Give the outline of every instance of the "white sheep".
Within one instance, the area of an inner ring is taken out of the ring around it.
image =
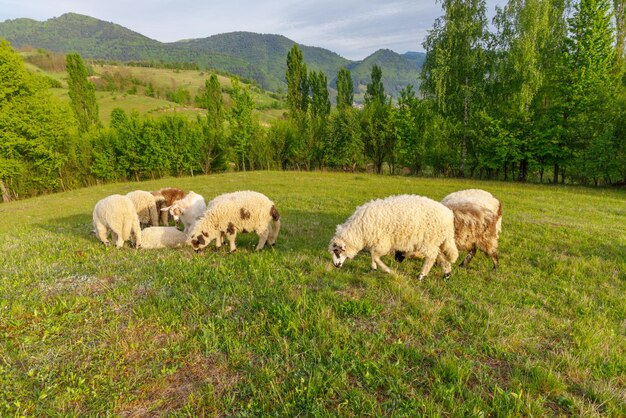
[[[93,212],[93,223],[97,237],[106,245],[110,245],[107,236],[110,230],[112,240],[116,242],[117,247],[123,247],[125,241],[129,240],[131,233],[135,235],[135,245],[138,249],[142,245],[141,238],[141,233],[138,216],[131,200],[125,196],[117,194],[103,198],[95,206]]]
[[[455,242],[458,249],[468,251],[467,255],[459,266],[466,268],[478,249],[479,249],[492,259],[495,271],[498,266],[498,258],[497,251],[499,234],[501,233],[502,213],[501,203],[491,193],[478,189],[469,189],[451,193],[440,202],[452,210],[454,214],[455,234]]]
[[[415,195],[398,195],[371,201],[357,208],[353,215],[341,225],[337,226],[336,233],[330,242],[328,249],[331,254],[335,267],[341,267],[347,258],[352,258],[363,249],[369,250],[371,257],[371,268],[375,270],[379,267],[386,273],[392,272],[379,258],[395,250],[396,251],[426,258],[418,278],[421,279],[427,275],[435,262],[439,262],[444,267],[444,277],[450,277],[451,265],[458,257],[458,252],[454,242],[453,212],[441,204],[428,198]]]
[[[140,190],[136,190],[128,193],[126,195],[132,202],[134,204],[139,220],[141,226],[158,226],[159,219],[156,200],[154,195],[149,192]]]
[[[171,248],[177,248],[185,245],[187,240],[187,235],[175,227],[166,227],[158,226],[156,227],[149,227],[142,230],[142,249]]]
[[[207,206],[202,196],[192,191],[190,191],[185,197],[175,202],[170,206],[161,209],[161,211],[167,211],[173,218],[177,224],[180,220],[184,225],[184,232],[188,233],[197,219],[203,215]]]
[[[168,207],[172,205],[177,201],[183,198],[185,194],[183,190],[178,188],[168,187],[166,188],[162,188],[157,191],[152,191],[151,193],[155,198],[157,206],[157,212],[160,213],[161,223],[165,226],[169,226],[169,212],[166,210],[161,210],[165,207]]]
[[[236,250],[235,240],[237,233],[256,232],[259,237],[259,241],[256,250],[261,250],[267,241],[271,246],[275,244],[280,228],[280,216],[273,202],[263,194],[252,191],[239,191],[220,195],[209,202],[204,215],[197,221],[190,234],[189,242],[197,253],[215,239],[217,248],[221,247],[223,234],[229,240],[231,253]]]

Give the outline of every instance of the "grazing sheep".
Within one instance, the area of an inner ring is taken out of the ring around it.
[[[125,196],[115,194],[102,199],[95,206],[93,212],[93,223],[97,237],[106,245],[110,245],[107,236],[110,230],[112,240],[116,242],[116,246],[120,248],[123,247],[125,241],[129,240],[132,232],[135,237],[135,245],[138,249],[141,245],[141,233],[138,216],[135,208],[131,200]]]
[[[151,193],[155,198],[157,206],[157,212],[160,213],[160,217],[161,223],[165,226],[169,226],[169,211],[162,211],[163,207],[168,207],[172,205],[177,201],[183,198],[185,194],[183,190],[176,188],[169,187],[167,188],[162,188],[157,191],[152,191]]]
[[[142,248],[145,249],[168,248],[174,248],[184,246],[187,240],[187,235],[175,227],[164,227],[159,226],[155,227],[149,227],[142,230]]]
[[[454,212],[455,238],[456,245],[459,250],[468,250],[467,255],[460,265],[466,268],[478,249],[479,249],[492,259],[495,271],[498,267],[498,258],[497,251],[499,235],[501,231],[502,213],[501,203],[491,193],[478,189],[469,189],[451,193],[440,202]]]
[[[158,226],[158,216],[156,200],[154,196],[150,192],[138,190],[127,193],[126,195],[132,202],[134,204],[139,220],[141,226]]]
[[[328,249],[332,256],[334,265],[340,268],[347,258],[352,258],[363,249],[369,250],[371,257],[371,268],[375,270],[379,267],[388,274],[391,270],[379,258],[393,251],[405,252],[426,258],[419,276],[420,280],[427,275],[436,260],[443,265],[445,277],[449,277],[452,263],[458,258],[458,252],[454,243],[454,228],[452,211],[441,204],[425,197],[414,195],[399,195],[371,201],[357,208],[353,215],[343,224],[337,226],[336,233],[330,242]]]
[[[188,233],[197,219],[203,215],[207,207],[202,196],[191,191],[183,198],[175,202],[170,206],[161,209],[161,211],[167,211],[173,218],[176,223],[182,221],[184,225],[184,232]]]
[[[261,250],[267,241],[271,246],[275,244],[280,228],[280,216],[273,202],[263,194],[252,191],[239,191],[218,196],[207,204],[206,212],[196,223],[190,234],[189,242],[197,253],[215,239],[217,248],[221,247],[223,234],[229,240],[231,253],[236,250],[235,240],[237,233],[256,232],[260,238],[255,250]]]

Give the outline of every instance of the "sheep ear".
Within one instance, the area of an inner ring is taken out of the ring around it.
[[[162,208],[161,207],[161,211],[170,211],[168,210],[172,207],[170,206]]]

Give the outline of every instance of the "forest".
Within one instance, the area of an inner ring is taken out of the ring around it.
[[[50,94],[51,80],[27,71],[22,58],[5,39],[0,44],[0,186],[3,201],[107,182],[190,175],[229,170],[321,170],[364,171],[386,174],[461,177],[510,181],[563,183],[601,186],[626,184],[626,119],[625,0],[510,0],[489,23],[484,0],[443,0],[441,17],[437,19],[422,46],[427,54],[419,80],[403,89],[397,101],[386,95],[381,68],[373,64],[363,106],[354,106],[354,85],[349,68],[338,68],[336,102],[331,102],[326,74],[308,70],[300,48],[295,44],[286,57],[287,110],[281,119],[262,125],[256,117],[250,91],[233,76],[228,107],[215,74],[210,75],[196,101],[206,110],[205,116],[194,119],[180,115],[148,116],[115,109],[107,127],[100,122],[93,84],[89,79],[88,66],[76,52],[66,56],[70,102],[66,104]]]

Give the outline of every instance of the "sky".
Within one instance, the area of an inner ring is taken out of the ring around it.
[[[29,18],[42,21],[70,12],[82,14],[106,21],[116,23],[150,38],[163,42],[172,42],[184,39],[203,38],[216,34],[239,31],[280,34],[300,44],[325,48],[351,60],[362,60],[378,49],[387,48],[399,53],[424,50],[422,43],[437,17],[442,14],[440,2],[433,0],[318,0],[314,1],[294,0],[130,0],[0,0],[0,21],[18,18]],[[506,0],[488,0],[488,16],[492,16],[496,4],[504,4]]]

